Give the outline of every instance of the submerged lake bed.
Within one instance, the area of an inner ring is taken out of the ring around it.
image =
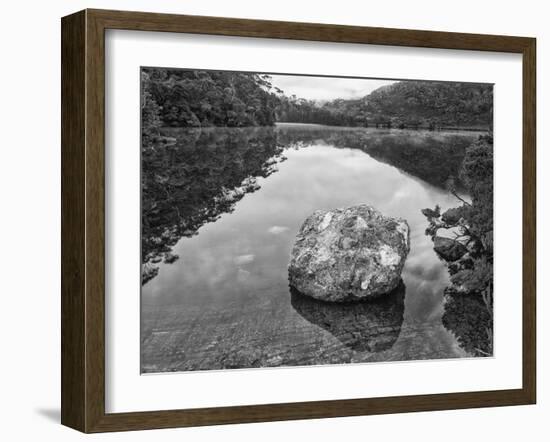
[[[449,282],[448,266],[435,253],[432,240],[425,232],[428,224],[420,209],[439,205],[442,210],[456,206],[458,198],[446,188],[447,179],[454,177],[460,190],[459,171],[466,148],[480,135],[474,132],[439,132],[335,127],[299,124],[279,124],[275,127],[184,129],[171,128],[164,133],[174,142],[142,154],[142,259],[144,268],[141,298],[141,367],[142,373],[436,359],[478,356],[483,345],[484,317],[477,298],[465,296],[456,302],[444,294]],[[288,263],[296,235],[305,219],[316,210],[327,210],[366,203],[388,216],[407,219],[410,229],[410,250],[402,274],[402,284],[391,293],[369,303],[331,304],[305,297],[288,286]]]

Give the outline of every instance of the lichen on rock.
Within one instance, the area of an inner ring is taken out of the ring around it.
[[[354,206],[326,211],[316,211],[305,220],[298,234],[291,255],[289,267],[289,283],[303,294],[320,300],[337,302],[369,299],[388,293],[397,287],[401,277],[401,273],[410,248],[409,227],[405,220],[385,216],[369,205],[363,204]]]

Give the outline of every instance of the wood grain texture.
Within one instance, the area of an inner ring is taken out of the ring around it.
[[[95,20],[90,12],[86,11],[86,94],[86,187],[85,191],[86,203],[86,305],[86,373],[85,377],[87,392],[86,417],[86,431],[91,431],[103,417],[105,413],[105,83],[105,69],[104,28],[101,21]]]
[[[180,32],[202,34],[315,41],[385,45],[484,51],[521,52],[531,38],[508,36],[459,33],[353,26],[260,20],[150,13],[121,11],[97,10],[87,10],[92,18],[101,21],[106,29],[121,29],[166,32]]]
[[[314,418],[528,404],[534,403],[536,396],[536,337],[535,308],[536,276],[536,180],[535,171],[536,103],[535,99],[536,45],[532,38],[299,23],[98,10],[85,10],[62,19],[62,423],[84,432],[114,431]],[[523,55],[523,381],[521,389],[508,390],[294,403],[112,414],[105,414],[105,103],[105,58],[104,37],[106,29],[118,29],[320,41],[519,53]]]
[[[530,399],[531,403],[536,403],[536,39],[531,39],[523,50],[523,388]]]
[[[63,19],[62,32],[62,128],[61,189],[62,193],[61,208],[62,258],[61,271],[62,275],[61,318],[62,322],[61,345],[62,404],[61,411],[61,420],[63,424],[79,429],[85,428],[85,409],[86,403],[84,373],[86,352],[85,341],[85,289],[84,285],[85,271],[85,228],[84,224],[85,212],[84,177],[85,162],[84,158],[86,125],[85,118],[85,53],[83,49],[85,38],[85,12],[79,12]]]

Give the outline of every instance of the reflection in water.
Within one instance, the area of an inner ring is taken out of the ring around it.
[[[435,254],[431,240],[423,234],[427,223],[419,209],[440,204],[443,209],[456,206],[456,199],[444,189],[447,176],[457,175],[464,148],[477,135],[284,125],[274,128],[213,128],[202,130],[171,129],[166,135],[176,138],[176,143],[142,152],[142,255],[143,271],[141,333],[142,372],[152,372],[221,369],[226,368],[465,357],[480,354],[451,326],[443,327],[444,289],[450,283],[446,267]],[[367,203],[389,216],[406,218],[411,229],[411,248],[402,276],[408,295],[377,316],[362,309],[355,318],[341,312],[334,314],[289,294],[287,269],[290,251],[301,224],[313,211],[360,204]],[[391,325],[383,339],[361,331],[362,319]],[[357,336],[355,344],[345,333],[349,326]],[[451,149],[454,155],[441,155],[440,149]],[[453,317],[448,305],[446,316]]]
[[[377,299],[369,301],[349,303],[328,303],[314,299],[302,294],[291,286],[291,303],[295,310],[309,322],[320,327],[329,332],[345,345],[353,350],[361,352],[378,352],[390,349],[394,344],[399,336],[403,321],[405,290],[405,286],[402,281],[392,292]]]
[[[390,164],[435,186],[444,187],[449,176],[457,177],[466,146],[471,142],[470,137],[424,132],[370,130],[351,128],[331,128],[303,125],[282,125],[278,129],[270,127],[250,128],[167,129],[166,134],[176,137],[176,144],[155,149],[145,149],[142,153],[142,278],[143,285],[158,274],[158,263],[173,263],[180,257],[171,252],[171,248],[183,237],[192,237],[204,224],[216,221],[224,213],[231,213],[236,205],[246,194],[259,190],[258,179],[267,177],[277,170],[276,164],[287,159],[281,153],[288,148],[298,149],[318,144],[339,148],[351,148],[361,150],[381,162]]]
[[[323,143],[340,148],[344,147],[358,149],[381,162],[391,165],[428,183],[441,188],[445,187],[447,180],[451,177],[455,178],[457,187],[461,187],[458,172],[463,160],[466,148],[471,143],[472,138],[463,134],[449,133],[438,133],[422,131],[381,130],[349,128],[332,128],[329,132],[326,127],[302,125],[298,127],[291,125],[287,125],[279,128],[277,135],[278,142],[284,146],[292,145],[301,147]]]
[[[446,297],[442,322],[445,327],[455,335],[460,346],[469,353],[476,356],[492,356],[493,352],[492,345],[492,317],[479,294],[459,294],[447,293]]]
[[[276,170],[275,164],[279,161],[282,148],[277,145],[274,129],[268,127],[250,129],[220,128],[205,130],[189,129],[183,130],[177,129],[167,130],[167,134],[177,136],[177,143],[173,146],[167,146],[156,149],[147,149],[142,152],[142,260],[144,267],[141,281],[145,283],[157,274],[157,264],[162,261],[169,263],[176,261],[177,255],[171,254],[171,248],[183,237],[192,237],[204,224],[216,221],[221,214],[232,212],[236,203],[248,193],[258,190],[257,178],[267,177]]]

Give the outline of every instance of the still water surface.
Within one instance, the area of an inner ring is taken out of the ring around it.
[[[470,133],[439,133],[337,128],[300,125],[280,125],[275,128],[174,130],[169,134],[178,141],[161,152],[143,156],[144,192],[143,238],[144,260],[159,270],[142,286],[142,372],[178,371],[359,362],[412,360],[474,356],[459,338],[463,330],[449,330],[441,323],[445,308],[444,288],[449,284],[445,264],[435,254],[432,241],[424,232],[428,223],[419,210],[439,204],[444,209],[458,205],[457,199],[445,190],[445,179],[457,174],[465,147],[478,135]],[[342,207],[363,203],[370,204],[386,215],[405,218],[411,229],[411,248],[402,275],[403,285],[389,296],[373,304],[331,305],[307,299],[289,288],[287,268],[291,249],[302,222],[315,210]],[[179,255],[174,263],[164,257]]]

